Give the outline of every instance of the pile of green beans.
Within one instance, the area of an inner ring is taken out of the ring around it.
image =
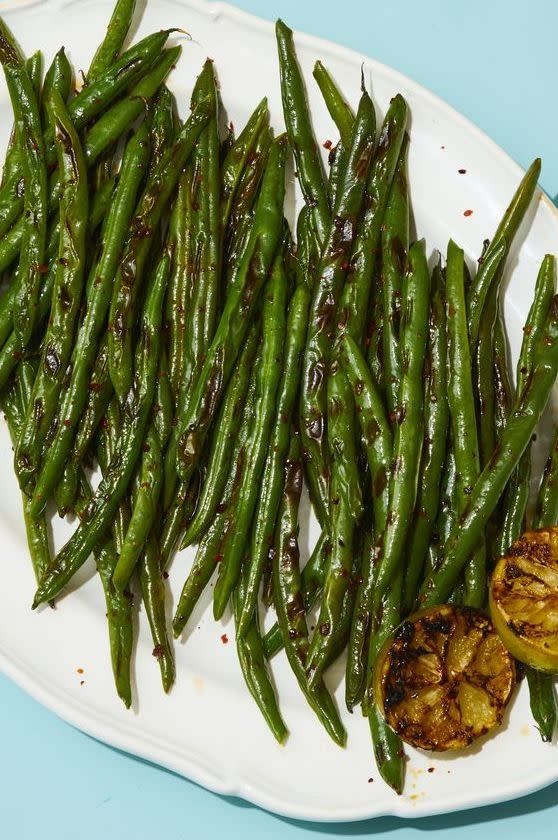
[[[283,649],[304,698],[334,743],[345,745],[346,729],[323,675],[346,652],[345,702],[350,712],[360,706],[368,722],[379,774],[397,793],[403,789],[405,760],[401,742],[380,715],[373,693],[373,669],[382,645],[412,610],[449,601],[484,609],[490,568],[525,528],[558,524],[558,431],[554,437],[532,520],[528,514],[531,440],[558,373],[558,304],[555,257],[544,256],[525,330],[515,384],[509,366],[501,297],[507,257],[535,194],[541,161],[532,164],[470,276],[463,250],[452,239],[430,268],[424,241],[410,241],[408,103],[396,94],[377,132],[375,107],[363,83],[354,113],[323,63],[317,61],[313,75],[340,138],[325,167],[313,127],[292,31],[280,20],[276,27],[285,134],[273,136],[266,98],[257,104],[241,133],[224,132],[214,64],[208,59],[199,73],[184,122],[166,80],[181,50],[167,44],[171,31],[156,33],[124,51],[136,0],[117,0],[104,40],[96,51],[79,94],[73,94],[73,71],[63,48],[56,54],[42,81],[40,52],[27,60],[0,19],[0,57],[15,114],[0,189],[0,267],[6,282],[0,301],[0,400],[12,441],[31,561],[37,582],[32,608],[58,600],[79,568],[93,555],[106,603],[109,644],[116,691],[127,707],[133,700],[134,600],[143,602],[165,692],[176,678],[172,636],[179,638],[213,577],[213,616],[220,620],[231,607],[239,662],[247,686],[275,738],[282,743],[289,735],[270,670],[271,658]],[[552,740],[557,718],[551,677],[527,671],[532,711],[544,740]],[[176,548],[197,544],[197,551],[182,588],[171,627],[167,626],[167,569]],[[321,533],[309,560],[302,565],[298,539],[301,496],[306,484]],[[51,554],[46,524],[53,502],[61,516],[77,515],[76,530],[56,555]],[[293,155],[303,203],[293,228],[283,214],[288,156]],[[276,619],[264,633],[263,614],[272,606]],[[92,468],[102,475],[96,490],[89,481]]]

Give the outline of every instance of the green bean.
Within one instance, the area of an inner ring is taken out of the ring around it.
[[[150,130],[151,157],[149,168],[151,173],[159,163],[165,151],[175,138],[176,101],[173,95],[164,84],[153,102]]]
[[[200,136],[198,144],[193,153],[193,165],[198,167],[200,177],[198,227],[196,233],[200,266],[198,278],[190,304],[192,312],[189,328],[189,336],[191,380],[195,379],[214,335],[219,297],[219,281],[221,262],[221,239],[219,148],[217,116],[217,94],[213,63],[208,58],[197,81],[192,98],[192,108],[205,99],[210,103],[210,119]]]
[[[16,380],[8,392],[3,394],[1,400],[1,406],[7,418],[9,431],[13,446],[16,446],[31,394],[32,386],[36,371],[30,361],[22,361],[16,375]],[[28,548],[37,583],[50,563],[50,551],[47,524],[44,517],[34,518],[30,514],[28,497],[22,493],[22,503]]]
[[[150,99],[158,89],[175,63],[182,49],[178,46],[164,51],[160,59],[138,84],[133,88],[130,94],[107,111],[88,131],[84,143],[84,150],[88,165],[93,165],[105,151],[116,143],[122,135],[144,111]],[[24,219],[20,218],[6,236],[0,239],[0,272],[11,266],[19,253],[24,224]],[[58,195],[59,183],[56,178],[51,184],[50,209],[58,206]]]
[[[16,197],[18,193],[18,183],[12,180],[14,173],[21,164],[21,149],[16,141],[17,135],[17,125],[15,120],[14,122],[7,148],[0,186],[0,191],[2,191],[2,200],[0,204],[2,207],[2,215],[4,212],[20,214],[21,206],[17,202],[13,202],[14,196],[8,195],[4,195],[3,188],[8,181],[12,182]],[[41,51],[38,51],[26,61],[26,69],[35,93],[39,98],[41,83],[42,57]],[[9,208],[12,202],[17,205],[15,212]],[[15,215],[10,217],[13,221]],[[3,232],[9,228],[4,228]]]
[[[101,340],[97,354],[88,383],[88,391],[87,400],[76,430],[76,435],[70,456],[71,460],[77,465],[81,464],[86,458],[90,446],[98,427],[102,420],[113,395],[113,391],[108,368],[108,339],[105,335]]]
[[[3,345],[12,331],[13,327],[13,310],[16,291],[17,283],[13,281],[1,299],[0,314],[0,344]],[[60,234],[59,219],[50,227],[46,252],[46,262],[49,267],[49,272],[53,270],[51,267],[56,258],[58,250]]]
[[[13,329],[0,352],[0,389],[4,388],[11,373],[21,357],[17,338]],[[56,262],[51,262],[40,293],[38,321],[40,325],[50,312],[53,285],[57,267]],[[111,184],[106,184],[107,189],[102,189],[95,195],[90,218],[90,228],[92,233],[99,224],[106,209],[106,203],[112,190]]]
[[[157,515],[157,506],[161,483],[162,462],[161,457],[161,445],[156,431],[152,428],[149,432],[143,445],[143,454],[140,472],[138,476],[138,485],[133,498],[133,510],[128,528],[113,575],[113,580],[117,589],[123,592],[129,582]]]
[[[132,331],[137,298],[142,282],[146,264],[153,240],[152,234],[158,225],[162,214],[176,186],[180,173],[187,161],[199,136],[209,117],[208,103],[202,102],[195,109],[185,124],[173,146],[165,152],[159,164],[151,175],[139,200],[130,228],[130,233],[125,245],[114,284],[109,317],[109,360],[111,377],[115,391],[121,400],[125,398],[132,384]]]
[[[399,333],[402,301],[401,296],[403,281],[407,266],[407,255],[409,247],[409,204],[407,178],[407,154],[409,142],[408,135],[404,135],[399,157],[394,174],[385,212],[385,222],[381,236],[381,281],[383,312],[382,348],[385,371],[384,377],[387,408],[390,415],[395,413],[398,402],[398,390],[401,374],[401,364],[399,354]]]
[[[545,258],[541,265],[536,284],[533,301],[529,311],[524,329],[524,337],[517,367],[516,388],[518,394],[523,390],[532,374],[535,350],[543,332],[546,315],[554,292],[555,281],[553,259]],[[502,525],[495,546],[495,553],[497,557],[503,556],[515,540],[519,538],[523,528],[530,488],[530,470],[531,458],[530,447],[527,447],[510,479],[504,498],[504,513]]]
[[[139,567],[139,577],[141,594],[150,627],[154,647],[152,652],[159,664],[164,692],[168,693],[175,680],[175,667],[173,653],[166,626],[165,595],[165,588],[163,580],[163,572],[155,535],[153,530],[147,540]]]
[[[551,742],[556,728],[557,713],[554,683],[551,675],[527,668],[526,673],[530,697],[530,707],[534,718],[538,726],[543,742]]]
[[[264,97],[255,109],[243,130],[226,154],[222,165],[221,188],[221,216],[224,230],[226,231],[244,171],[249,164],[255,148],[258,137],[263,130],[269,128],[269,115],[267,98]]]
[[[405,135],[407,116],[407,106],[404,99],[398,94],[392,99],[382,126],[378,143],[367,180],[367,197],[366,208],[355,239],[351,260],[351,282],[345,284],[339,305],[338,320],[355,340],[360,343],[364,329],[370,294],[370,290],[378,255],[381,231],[391,186]]]
[[[20,215],[22,207],[22,197],[24,185],[21,167],[23,150],[21,138],[21,131],[17,132],[17,119],[15,119],[6,154],[1,187],[0,188],[0,237],[4,236],[10,229],[14,222]],[[33,90],[37,98],[37,104],[41,96],[42,53],[38,51],[25,62],[25,67]],[[6,182],[10,182],[10,187],[4,190]],[[20,171],[20,178],[15,177],[16,171]]]
[[[140,451],[153,399],[158,362],[162,307],[170,266],[170,257],[168,253],[164,253],[155,270],[148,288],[142,316],[141,334],[136,353],[136,370],[133,397],[123,406],[122,435],[118,450],[87,509],[87,522],[81,525],[58,554],[52,566],[41,580],[33,603],[34,607],[56,596],[86,560],[92,549],[99,542],[113,518],[121,499],[128,488]]]
[[[14,123],[6,154],[2,183],[0,190],[0,237],[5,235],[21,213],[23,189],[24,189],[22,165],[22,156],[24,152],[22,140],[22,127],[21,120],[18,128],[17,114],[14,109]],[[41,94],[42,52],[38,51],[25,62],[25,69],[29,78],[31,88],[35,94],[38,105]],[[19,177],[15,176],[19,171]],[[8,187],[4,188],[8,182]]]
[[[236,506],[244,472],[246,467],[247,454],[255,407],[256,377],[260,364],[260,355],[258,354],[251,370],[250,379],[243,412],[236,437],[232,442],[232,452],[231,463],[221,498],[211,522],[201,538],[193,565],[183,587],[173,622],[174,636],[178,637],[185,627],[198,600],[213,574],[217,564],[222,561],[224,547],[235,524]]]
[[[192,567],[183,587],[173,621],[173,630],[175,638],[178,638],[183,631],[200,597],[210,580],[221,558],[220,548],[226,535],[226,521],[219,511],[201,538]]]
[[[331,547],[326,535],[322,533],[301,573],[301,590],[305,611],[308,612],[315,604],[320,594],[325,578]],[[266,634],[263,641],[266,658],[270,659],[278,653],[284,646],[281,630],[277,621]]]
[[[369,481],[372,503],[374,531],[379,535],[383,533],[387,520],[389,501],[389,476],[391,465],[393,445],[392,434],[382,399],[371,376],[366,362],[357,345],[349,335],[345,335],[340,343],[340,360],[351,386],[355,400],[363,450],[366,455],[370,473]],[[346,676],[346,702],[350,710],[358,703],[364,690],[368,637],[371,627],[372,596],[374,584],[374,564],[377,552],[369,532],[365,537],[362,553],[362,561],[350,634]]]
[[[342,602],[338,623],[338,628],[324,665],[324,670],[330,667],[344,652],[347,646],[350,636],[352,622],[355,606],[357,586],[359,582],[362,557],[362,547],[359,533],[356,529],[353,536],[354,544],[353,559],[347,585]]]
[[[468,292],[467,301],[470,341],[473,348],[476,344],[481,319],[487,295],[495,277],[502,272],[505,260],[521,222],[525,215],[533,197],[541,168],[541,159],[536,159],[531,166],[522,180],[496,231],[494,236],[484,255],[476,276]],[[500,259],[496,259],[496,253],[501,247],[504,242],[503,254]]]
[[[68,105],[69,116],[76,130],[82,130],[88,122],[103,112],[107,112],[96,124],[89,137],[96,142],[83,144],[88,163],[92,164],[92,151],[97,156],[118,140],[125,129],[129,128],[134,119],[142,113],[146,103],[139,100],[139,96],[151,97],[159,86],[171,67],[179,52],[179,47],[170,64],[167,53],[159,60],[161,52],[172,30],[166,30],[148,36],[125,52],[111,67],[92,84],[83,88],[80,92]],[[44,141],[46,164],[50,166],[56,165],[56,154],[53,131],[46,131]],[[130,99],[136,98],[136,102],[130,108],[130,100],[126,100],[108,109],[112,102],[134,84]],[[0,193],[0,202],[4,189],[13,190],[14,184],[20,181],[23,175],[21,166],[13,173],[13,179],[5,185]],[[50,189],[59,189],[56,175]],[[121,120],[125,117],[124,126]],[[153,82],[157,83],[153,90]]]
[[[283,261],[283,254],[279,253],[275,261],[269,283],[265,288],[262,317],[262,356],[257,375],[254,418],[251,429],[246,464],[238,496],[234,531],[225,548],[213,594],[213,610],[216,620],[222,616],[231,594],[237,583],[262,480],[264,475],[265,462],[274,416],[283,360],[283,348],[286,330],[286,304],[288,280]],[[236,604],[237,633],[240,633],[240,617],[243,605],[237,593]],[[243,593],[247,593],[247,580],[245,577],[241,589]]]
[[[456,513],[454,500],[457,476],[456,471],[456,466],[450,427],[447,439],[447,453],[441,480],[439,509],[431,539],[429,554],[426,560],[424,577],[431,573],[433,569],[438,568],[442,561],[441,555],[456,519]]]
[[[211,102],[211,118],[200,136],[198,145],[193,154],[192,194],[197,192],[197,199],[192,195],[190,203],[190,212],[193,220],[190,241],[191,257],[195,266],[193,272],[188,266],[189,293],[187,331],[188,338],[184,337],[185,361],[176,400],[177,414],[181,414],[191,382],[197,377],[215,331],[220,282],[221,248],[222,242],[220,208],[219,142],[217,124],[218,118],[216,85],[212,60],[207,60],[195,86],[191,104],[193,109],[203,98]],[[180,538],[185,517],[179,517],[175,506],[176,514],[174,521],[177,529],[171,528],[169,522],[166,528],[167,546],[166,552],[173,551]],[[170,493],[176,479],[175,468],[170,457],[166,464],[166,487]],[[180,495],[187,497],[187,482],[184,482]],[[172,534],[174,541],[173,545],[169,541]],[[169,473],[170,465],[175,469]]]
[[[513,398],[511,381],[509,371],[507,337],[504,330],[501,318],[496,318],[494,329],[494,373],[495,405],[495,425],[496,437],[499,438],[506,424]]]
[[[112,666],[115,683],[119,697],[123,700],[126,708],[130,707],[132,699],[130,675],[130,664],[133,648],[133,602],[129,593],[119,593],[112,583],[111,578],[118,556],[111,541],[107,540],[95,553],[96,566],[103,585],[106,604]]]
[[[111,539],[106,539],[94,552],[97,569],[104,590],[111,659],[114,680],[118,695],[124,703],[126,708],[130,707],[132,699],[130,669],[134,638],[133,625],[133,602],[129,593],[122,594],[116,591],[112,585],[111,578],[113,569],[117,559],[117,555],[114,544]],[[88,482],[82,472],[80,479],[80,487],[85,505],[89,502],[93,494]]]
[[[428,550],[440,502],[440,487],[446,452],[449,420],[447,395],[445,285],[439,262],[433,272],[429,339],[426,363],[426,383],[424,407],[424,438],[414,522],[408,549],[409,561],[405,570],[402,606],[404,613],[410,612],[415,600],[420,579],[424,570]]]
[[[336,146],[329,151],[328,162],[330,167],[328,182],[328,193],[333,217],[336,213],[340,190],[347,164],[355,118],[352,109],[348,105],[328,72],[318,60],[315,65],[313,75],[319,86],[330,115],[334,121],[340,134],[340,139]]]
[[[103,40],[97,49],[90,65],[87,75],[87,81],[89,85],[106,71],[116,61],[128,34],[131,24],[137,0],[117,0]]]
[[[153,413],[153,423],[158,434],[161,445],[163,448],[168,440],[172,429],[173,417],[173,401],[168,369],[168,360],[165,346],[161,347],[159,371]]]
[[[554,295],[548,311],[543,332],[533,355],[534,362],[531,375],[522,391],[517,394],[508,421],[494,452],[472,489],[466,511],[452,529],[442,565],[425,580],[421,589],[420,600],[423,605],[442,603],[454,586],[461,570],[468,559],[497,503],[508,480],[529,441],[546,403],[558,369],[558,297]]]
[[[380,610],[382,598],[401,564],[409,522],[414,511],[423,435],[423,372],[428,332],[430,277],[425,256],[424,243],[419,242],[410,247],[409,254],[409,269],[405,278],[403,293],[405,305],[402,315],[400,347],[402,367],[397,423],[395,430],[393,451],[394,468],[390,483],[389,504],[390,513],[384,535],[376,576],[373,605],[374,616]]]
[[[227,269],[226,274],[227,287],[231,283],[246,245],[248,241],[254,214],[254,208],[265,169],[272,141],[272,135],[269,126],[265,125],[256,139],[254,150],[249,163],[245,169],[237,189],[234,202],[227,220],[223,219],[224,241],[224,258]]]
[[[448,400],[452,431],[452,436],[457,475],[455,499],[457,516],[462,516],[473,486],[479,475],[480,467],[472,376],[471,354],[468,336],[464,281],[464,255],[462,250],[450,239],[447,252],[446,287],[447,303],[446,307],[448,351]],[[466,606],[483,607],[486,583],[486,548],[484,538],[480,538],[465,570],[465,602]]]
[[[301,587],[298,540],[298,511],[302,486],[303,475],[298,434],[293,434],[285,462],[278,519],[278,524],[272,563],[272,574],[274,597],[278,620],[289,664],[308,703],[332,739],[343,747],[346,741],[346,734],[333,701],[322,680],[318,680],[316,685],[310,688],[307,681],[305,668],[309,646],[307,625]]]
[[[174,657],[167,629],[162,560],[154,528],[142,542],[143,549],[138,574],[141,594],[150,627],[153,644],[153,655],[158,661],[164,691],[168,692],[174,683],[175,673]],[[172,403],[168,389],[168,380],[166,368],[166,355],[162,347],[153,407],[151,424],[146,437],[153,438],[154,445],[160,449],[165,444],[169,434],[172,421]],[[121,501],[118,513],[116,543],[122,558],[127,538],[133,523],[138,497],[138,477],[132,495],[134,509],[131,514],[128,500]],[[107,427],[104,435],[112,441],[111,456],[116,450],[116,441],[112,442],[113,438],[121,436],[120,412],[117,403],[113,400],[107,414]],[[145,470],[145,460],[150,458],[150,453],[144,451],[143,462],[140,467],[140,471]],[[113,566],[113,581],[115,588],[119,589],[115,580],[116,568]]]
[[[397,793],[402,793],[405,777],[405,754],[401,740],[397,734],[389,727],[381,714],[371,694],[369,681],[369,690],[366,694],[368,723],[377,766],[383,780]],[[386,598],[379,632],[371,637],[371,649],[369,653],[370,672],[373,667],[380,649],[395,630],[400,620],[399,604],[401,595],[402,574],[398,573]]]
[[[199,489],[202,478],[200,474],[203,470],[197,470],[189,482],[179,482],[171,504],[166,513],[161,531],[160,542],[160,548],[162,567],[167,568],[182,534],[188,526],[195,511],[199,494]]]
[[[26,69],[23,57],[5,23],[0,19],[0,56],[13,109],[22,151],[19,180],[23,174],[25,189],[24,205],[25,210],[19,262],[16,281],[17,285],[14,303],[14,328],[20,348],[27,347],[36,321],[42,267],[44,263],[47,231],[47,174],[44,143],[37,97]]]
[[[336,305],[347,270],[358,219],[363,205],[369,162],[373,153],[375,120],[374,105],[365,91],[361,97],[354,128],[353,140],[334,221],[329,226],[317,273],[317,279],[311,304],[306,345],[303,359],[301,401],[301,432],[309,490],[322,528],[328,519],[329,485],[329,461],[326,442],[326,409],[327,367],[336,324]],[[353,285],[353,276],[345,286]]]
[[[341,140],[345,147],[350,147],[354,120],[354,115],[351,108],[345,100],[328,71],[324,66],[321,61],[317,60],[314,66],[313,75],[321,92],[330,115],[336,126],[340,134]]]
[[[274,141],[261,190],[249,239],[236,272],[234,282],[226,299],[221,318],[199,374],[193,385],[187,405],[178,427],[174,446],[169,446],[170,454],[177,453],[178,459],[177,466],[179,475],[185,483],[189,480],[200,459],[206,436],[233,368],[246,333],[263,284],[276,252],[282,230],[284,190],[284,171],[286,151],[285,137],[281,136]]]
[[[69,61],[66,54],[63,46],[55,55],[45,75],[42,94],[43,123],[46,121],[48,109],[47,105],[50,95],[50,91],[53,89],[57,90],[65,103],[68,99],[72,90],[73,80],[73,72]]]
[[[377,706],[373,704],[370,708],[368,719],[374,750],[376,762],[381,776],[384,780],[397,794],[401,794],[404,786],[405,770],[405,758],[401,739],[387,724]]]
[[[236,647],[240,665],[246,684],[275,739],[281,744],[287,739],[288,731],[280,713],[274,688],[268,673],[265,659],[257,614],[255,614],[247,633],[243,636],[236,632]],[[241,586],[234,594],[235,620],[243,597]]]
[[[59,165],[65,184],[60,206],[60,241],[56,273],[52,295],[52,308],[48,327],[46,332],[39,371],[34,384],[30,404],[15,454],[15,467],[22,490],[34,483],[41,463],[42,449],[57,408],[59,396],[71,352],[75,324],[80,308],[85,269],[88,210],[88,195],[87,176],[83,152],[78,138],[59,93],[53,89],[49,103],[50,114],[55,128]],[[17,298],[14,310],[14,319],[17,315]]]
[[[180,56],[181,46],[176,46],[165,50],[145,75],[132,89],[129,94],[106,111],[91,127],[87,132],[85,139],[84,147],[89,167],[107,150],[114,145],[121,137],[145,111],[150,101],[158,91]]]
[[[303,79],[297,61],[293,40],[293,32],[279,19],[276,24],[276,34],[278,50],[282,100],[284,117],[290,144],[294,154],[298,176],[304,199],[310,209],[312,225],[320,245],[325,245],[331,221],[331,217],[323,168],[318,148],[313,134]]]
[[[341,617],[343,602],[349,585],[354,554],[355,529],[363,511],[362,497],[358,473],[358,457],[356,447],[356,421],[355,406],[351,388],[345,375],[336,362],[331,367],[328,383],[328,445],[331,465],[330,498],[331,502],[330,529],[332,550],[325,580],[321,605],[316,627],[309,649],[306,667],[311,686],[320,677],[341,634]]]
[[[538,496],[533,526],[536,528],[548,527],[550,525],[555,525],[558,521],[558,434],[555,432],[550,450],[545,466]]]
[[[206,473],[195,514],[183,538],[181,549],[197,541],[206,530],[218,507],[226,481],[233,454],[231,449],[238,432],[238,418],[245,408],[252,368],[260,337],[260,323],[255,323],[250,329],[241,355],[229,382],[216,422]]]
[[[310,217],[309,210],[305,204],[299,214],[297,221],[296,280],[297,284],[304,284],[311,290],[315,265],[316,248],[315,237],[313,237],[310,224]]]
[[[171,385],[175,404],[178,405],[180,389],[187,386],[186,361],[188,353],[188,323],[190,316],[190,286],[193,280],[194,271],[192,225],[192,204],[197,200],[193,193],[193,169],[188,165],[181,174],[178,184],[177,193],[169,221],[169,236],[173,244],[173,266],[167,295],[166,308],[169,338],[169,369]]]
[[[328,181],[328,195],[334,216],[336,212],[343,179],[347,165],[348,151],[340,139],[336,146],[330,150],[328,157],[328,162],[330,167]]]
[[[94,281],[88,290],[85,315],[78,331],[73,352],[70,381],[63,395],[60,412],[61,421],[58,425],[54,439],[50,443],[34,491],[32,509],[37,512],[43,509],[52,490],[55,486],[75,439],[77,425],[85,407],[88,391],[87,386],[97,353],[101,332],[104,328],[111,297],[113,280],[133,214],[137,195],[147,168],[149,156],[148,127],[144,122],[128,141],[124,152],[118,184],[111,203],[105,226],[101,255],[94,271]]]
[[[245,587],[246,599],[242,607],[238,625],[238,632],[243,633],[257,605],[257,598],[263,570],[272,540],[280,499],[282,481],[288,449],[295,402],[299,392],[301,360],[306,333],[310,293],[306,284],[297,285],[290,301],[286,325],[283,369],[277,393],[274,423],[270,433],[268,450],[252,532],[249,553],[249,561]]]
[[[543,741],[548,742],[552,741],[558,717],[557,703],[553,677],[527,667],[526,672],[530,696],[530,705],[533,716],[537,724]],[[558,483],[556,479],[557,469],[558,435],[555,434],[545,467],[538,494],[533,522],[533,528],[543,528],[556,525],[558,521]],[[515,539],[519,538],[519,533],[511,536]]]

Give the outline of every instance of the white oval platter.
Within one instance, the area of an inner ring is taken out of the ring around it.
[[[531,721],[525,685],[519,691],[502,732],[460,758],[441,758],[410,751],[405,792],[398,798],[380,780],[373,761],[366,722],[357,714],[344,716],[350,737],[345,751],[331,743],[304,702],[282,655],[272,667],[291,736],[283,748],[274,742],[242,682],[235,651],[234,630],[228,621],[215,625],[207,609],[209,597],[200,606],[186,640],[176,644],[178,681],[168,697],[162,692],[144,615],[140,611],[133,709],[126,712],[115,695],[109,661],[102,592],[91,565],[79,576],[82,585],[52,609],[30,610],[34,582],[27,555],[18,488],[11,467],[11,451],[5,423],[0,424],[0,506],[1,576],[5,583],[0,614],[0,664],[5,672],[40,702],[77,727],[102,741],[171,769],[219,793],[239,796],[279,814],[307,820],[346,821],[388,814],[411,817],[458,810],[518,797],[558,779],[557,746],[543,745]],[[336,136],[311,75],[314,60],[321,57],[354,104],[358,96],[362,65],[381,115],[397,90],[407,98],[411,111],[410,185],[417,233],[426,239],[429,254],[436,246],[444,249],[450,235],[463,245],[471,261],[478,257],[484,237],[491,235],[522,174],[518,166],[476,127],[430,93],[402,75],[357,53],[308,36],[296,35],[296,46],[308,83],[316,134],[321,142]],[[194,78],[207,54],[215,60],[229,118],[240,127],[261,96],[268,95],[273,126],[280,131],[283,126],[273,25],[223,4],[190,0],[149,0],[136,34],[140,36],[160,27],[178,26],[192,33],[169,83],[184,113]],[[27,2],[0,2],[0,9],[28,54],[41,47],[48,61],[63,42],[76,68],[86,67],[102,35],[112,4],[103,0]],[[539,195],[519,237],[520,247],[511,258],[505,308],[515,356],[538,265],[544,253],[558,249],[558,215],[546,196]],[[2,76],[0,83],[0,145],[6,144],[13,118]],[[174,560],[169,582],[175,599],[193,556],[185,551]],[[328,678],[343,709],[342,666],[340,662]],[[316,523],[310,519],[300,541],[305,556],[316,537]],[[57,520],[54,531],[59,545],[69,529]]]

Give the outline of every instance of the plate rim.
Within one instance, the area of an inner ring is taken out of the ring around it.
[[[0,640],[0,669],[17,685],[35,700],[72,726],[99,741],[149,763],[153,763],[181,776],[219,795],[242,798],[271,813],[297,820],[322,823],[355,822],[389,816],[411,819],[438,815],[501,803],[527,796],[558,781],[558,761],[554,773],[550,765],[530,777],[528,783],[510,783],[496,794],[465,792],[451,799],[451,806],[421,805],[420,811],[394,794],[391,807],[373,808],[374,800],[367,806],[336,807],[337,814],[325,814],[312,807],[290,806],[243,781],[225,777],[206,767],[200,758],[169,753],[151,736],[146,740],[145,733],[134,734],[132,725],[125,725],[110,713],[104,714],[83,706],[70,695],[64,697],[61,690],[43,684],[18,657],[4,650]],[[322,51],[349,63],[364,62],[373,75],[375,69],[390,76],[394,81],[448,116],[455,124],[464,126],[518,181],[525,171],[512,157],[475,123],[429,89],[398,70],[358,51],[318,36],[294,30],[295,41],[317,52]],[[268,34],[275,24],[269,20],[220,0],[168,0],[177,5],[189,8],[211,20],[216,20],[222,16]],[[3,4],[0,12],[5,15],[29,14],[33,7],[52,7],[57,11],[77,0],[21,0],[13,5]],[[539,198],[558,220],[558,209],[539,184]]]

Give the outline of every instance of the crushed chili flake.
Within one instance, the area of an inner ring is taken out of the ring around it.
[[[323,142],[323,147],[327,150],[331,150],[333,145],[332,141],[328,139]]]
[[[227,644],[229,640],[227,634],[225,633],[223,634],[222,634],[220,638],[222,643],[225,644]]]
[[[467,170],[463,168],[459,168],[461,169],[458,169],[458,174],[462,174],[460,175],[466,174]]]
[[[166,581],[169,577],[169,573],[167,571],[163,571],[163,577]]]
[[[371,783],[375,780],[372,777],[368,779],[368,783]]]
[[[159,659],[160,658],[164,655],[164,651],[162,645],[158,644],[153,649],[152,654],[155,658]]]
[[[81,668],[77,668],[77,672],[78,674],[82,674],[84,673],[84,669],[80,667]]]
[[[466,217],[468,217],[472,215],[473,214],[473,210],[472,209],[468,209],[464,211],[463,215]]]
[[[427,772],[429,773],[433,773],[435,770],[435,768],[433,767],[429,767]]]
[[[82,681],[81,679],[80,684],[82,687],[85,683],[85,681],[83,680]]]

